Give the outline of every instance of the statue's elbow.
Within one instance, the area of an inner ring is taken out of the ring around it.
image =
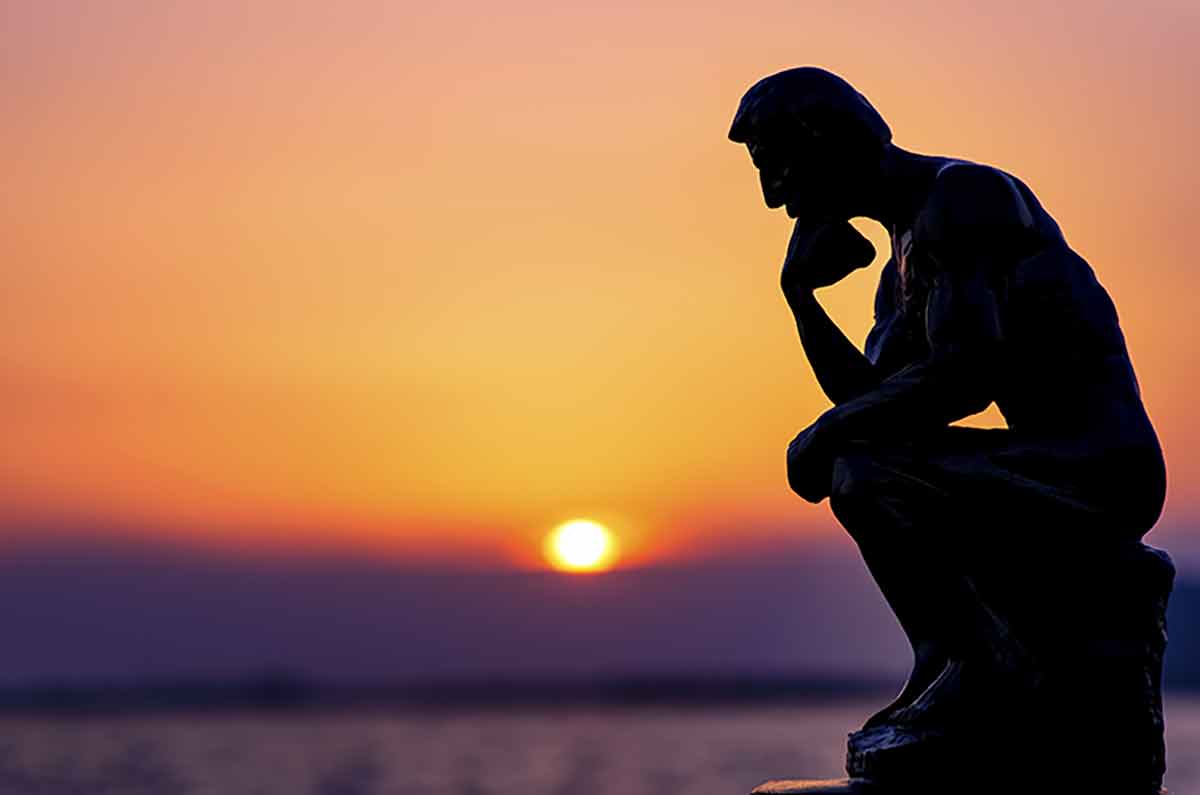
[[[974,393],[974,392],[962,396],[955,407],[952,413],[956,415],[954,419],[959,419],[975,415],[984,411],[990,406],[993,400],[990,394],[982,392]]]
[[[935,379],[941,386],[943,413],[947,415],[944,419],[950,422],[979,413],[987,409],[995,398],[995,372],[992,357],[962,355],[950,360],[943,360],[938,370],[940,378]]]

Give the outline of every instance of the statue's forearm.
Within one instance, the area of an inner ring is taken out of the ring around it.
[[[804,352],[823,391],[834,404],[842,404],[879,386],[880,380],[871,362],[841,331],[828,316],[810,290],[794,290],[784,293],[794,317]]]
[[[940,427],[983,410],[991,403],[986,368],[981,357],[977,360],[956,357],[952,359],[930,359],[907,367],[880,382],[877,387],[829,410],[819,420],[829,435],[838,438],[868,438],[910,433],[933,427]]]

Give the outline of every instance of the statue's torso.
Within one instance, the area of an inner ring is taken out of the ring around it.
[[[1003,350],[994,400],[1011,428],[1031,437],[1072,439],[1095,451],[1140,449],[1161,457],[1158,442],[1145,411],[1114,304],[1087,262],[1069,247],[1059,227],[1025,184],[1007,174],[1033,216],[1034,242],[1029,256],[997,268],[990,278],[1001,315]],[[888,374],[929,355],[922,314],[924,296],[912,289],[908,271],[929,265],[907,258],[912,228],[894,230],[892,255],[884,268],[876,298],[876,323],[867,340],[866,355]]]

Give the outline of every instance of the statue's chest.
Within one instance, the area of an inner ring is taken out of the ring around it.
[[[894,228],[891,238],[893,258],[897,265],[899,282],[903,283],[907,279],[910,255],[912,250],[912,232],[911,228],[900,230]]]
[[[928,274],[922,272],[914,252],[914,245],[912,228],[894,228],[891,236],[892,256],[897,268],[895,303],[898,312],[903,316],[919,319],[923,312],[928,290],[926,285]]]

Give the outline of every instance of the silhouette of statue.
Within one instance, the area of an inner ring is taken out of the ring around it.
[[[748,146],[768,208],[784,207],[795,222],[780,281],[817,382],[834,405],[794,438],[787,450],[788,484],[812,504],[828,498],[832,512],[857,544],[867,567],[913,647],[913,671],[898,696],[850,735],[846,769],[851,775],[900,781],[938,769],[1012,769],[1015,775],[1101,768],[1107,784],[1128,780],[1133,791],[1158,792],[1165,766],[1159,678],[1166,640],[1164,611],[1174,572],[1169,555],[1140,543],[1163,509],[1166,476],[1162,451],[1143,404],[1114,304],[1086,261],[1070,248],[1058,225],[1022,180],[989,165],[908,151],[892,143],[891,130],[867,99],[841,78],[823,69],[802,66],[755,82],[740,101],[728,138]],[[861,353],[825,314],[813,292],[872,262],[875,248],[847,222],[854,217],[872,218],[888,228],[892,245],[875,294],[873,326]],[[995,403],[1008,427],[983,429],[950,425]]]

